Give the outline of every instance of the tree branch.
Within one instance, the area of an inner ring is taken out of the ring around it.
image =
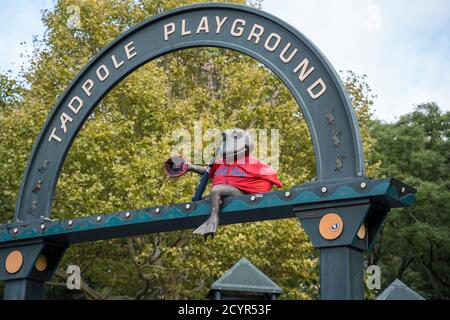
[[[107,298],[89,286],[83,278],[81,277],[80,281],[81,287],[81,289],[84,293],[88,299],[101,300],[103,300]],[[60,278],[61,278],[66,281],[69,277],[69,276],[63,269],[59,268],[57,268],[56,272],[55,270],[55,275]]]

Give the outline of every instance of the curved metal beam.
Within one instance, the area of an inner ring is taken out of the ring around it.
[[[226,48],[238,51],[253,57],[267,66],[286,84],[301,108],[308,125],[314,147],[318,180],[325,181],[362,176],[364,172],[363,150],[358,126],[354,112],[339,77],[321,52],[302,34],[286,23],[262,11],[244,6],[227,4],[200,4],[172,10],[147,20],[126,32],[104,49],[83,68],[58,101],[49,116],[34,146],[25,171],[17,200],[15,219],[21,221],[49,217],[55,188],[65,158],[74,140],[85,121],[104,96],[127,75],[146,63],[170,52],[187,48],[206,46]],[[337,140],[332,138],[336,132],[341,132]]]

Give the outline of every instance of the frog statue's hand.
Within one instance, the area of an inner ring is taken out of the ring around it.
[[[164,169],[168,177],[174,178],[175,177],[179,177],[183,175],[187,170],[188,172],[189,165],[185,159],[184,159],[180,156],[172,156],[171,158],[167,159],[164,163]]]
[[[186,172],[193,172],[197,173],[201,175],[205,173],[208,169],[207,167],[194,165],[189,163],[185,159],[180,156],[173,156],[164,162],[164,169],[168,177],[173,178],[182,176]]]

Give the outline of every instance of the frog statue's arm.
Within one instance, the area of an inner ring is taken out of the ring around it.
[[[207,168],[208,167],[194,165],[190,163],[187,163],[188,166],[186,171],[190,172],[194,172],[200,175],[202,175],[206,172]]]

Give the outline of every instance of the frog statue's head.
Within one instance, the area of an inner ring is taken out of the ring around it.
[[[220,154],[226,162],[230,162],[235,161],[244,157],[250,154],[254,150],[254,145],[252,137],[245,130],[238,128],[234,128],[232,129],[228,129],[222,132],[223,143],[220,148],[218,154],[220,158]]]

